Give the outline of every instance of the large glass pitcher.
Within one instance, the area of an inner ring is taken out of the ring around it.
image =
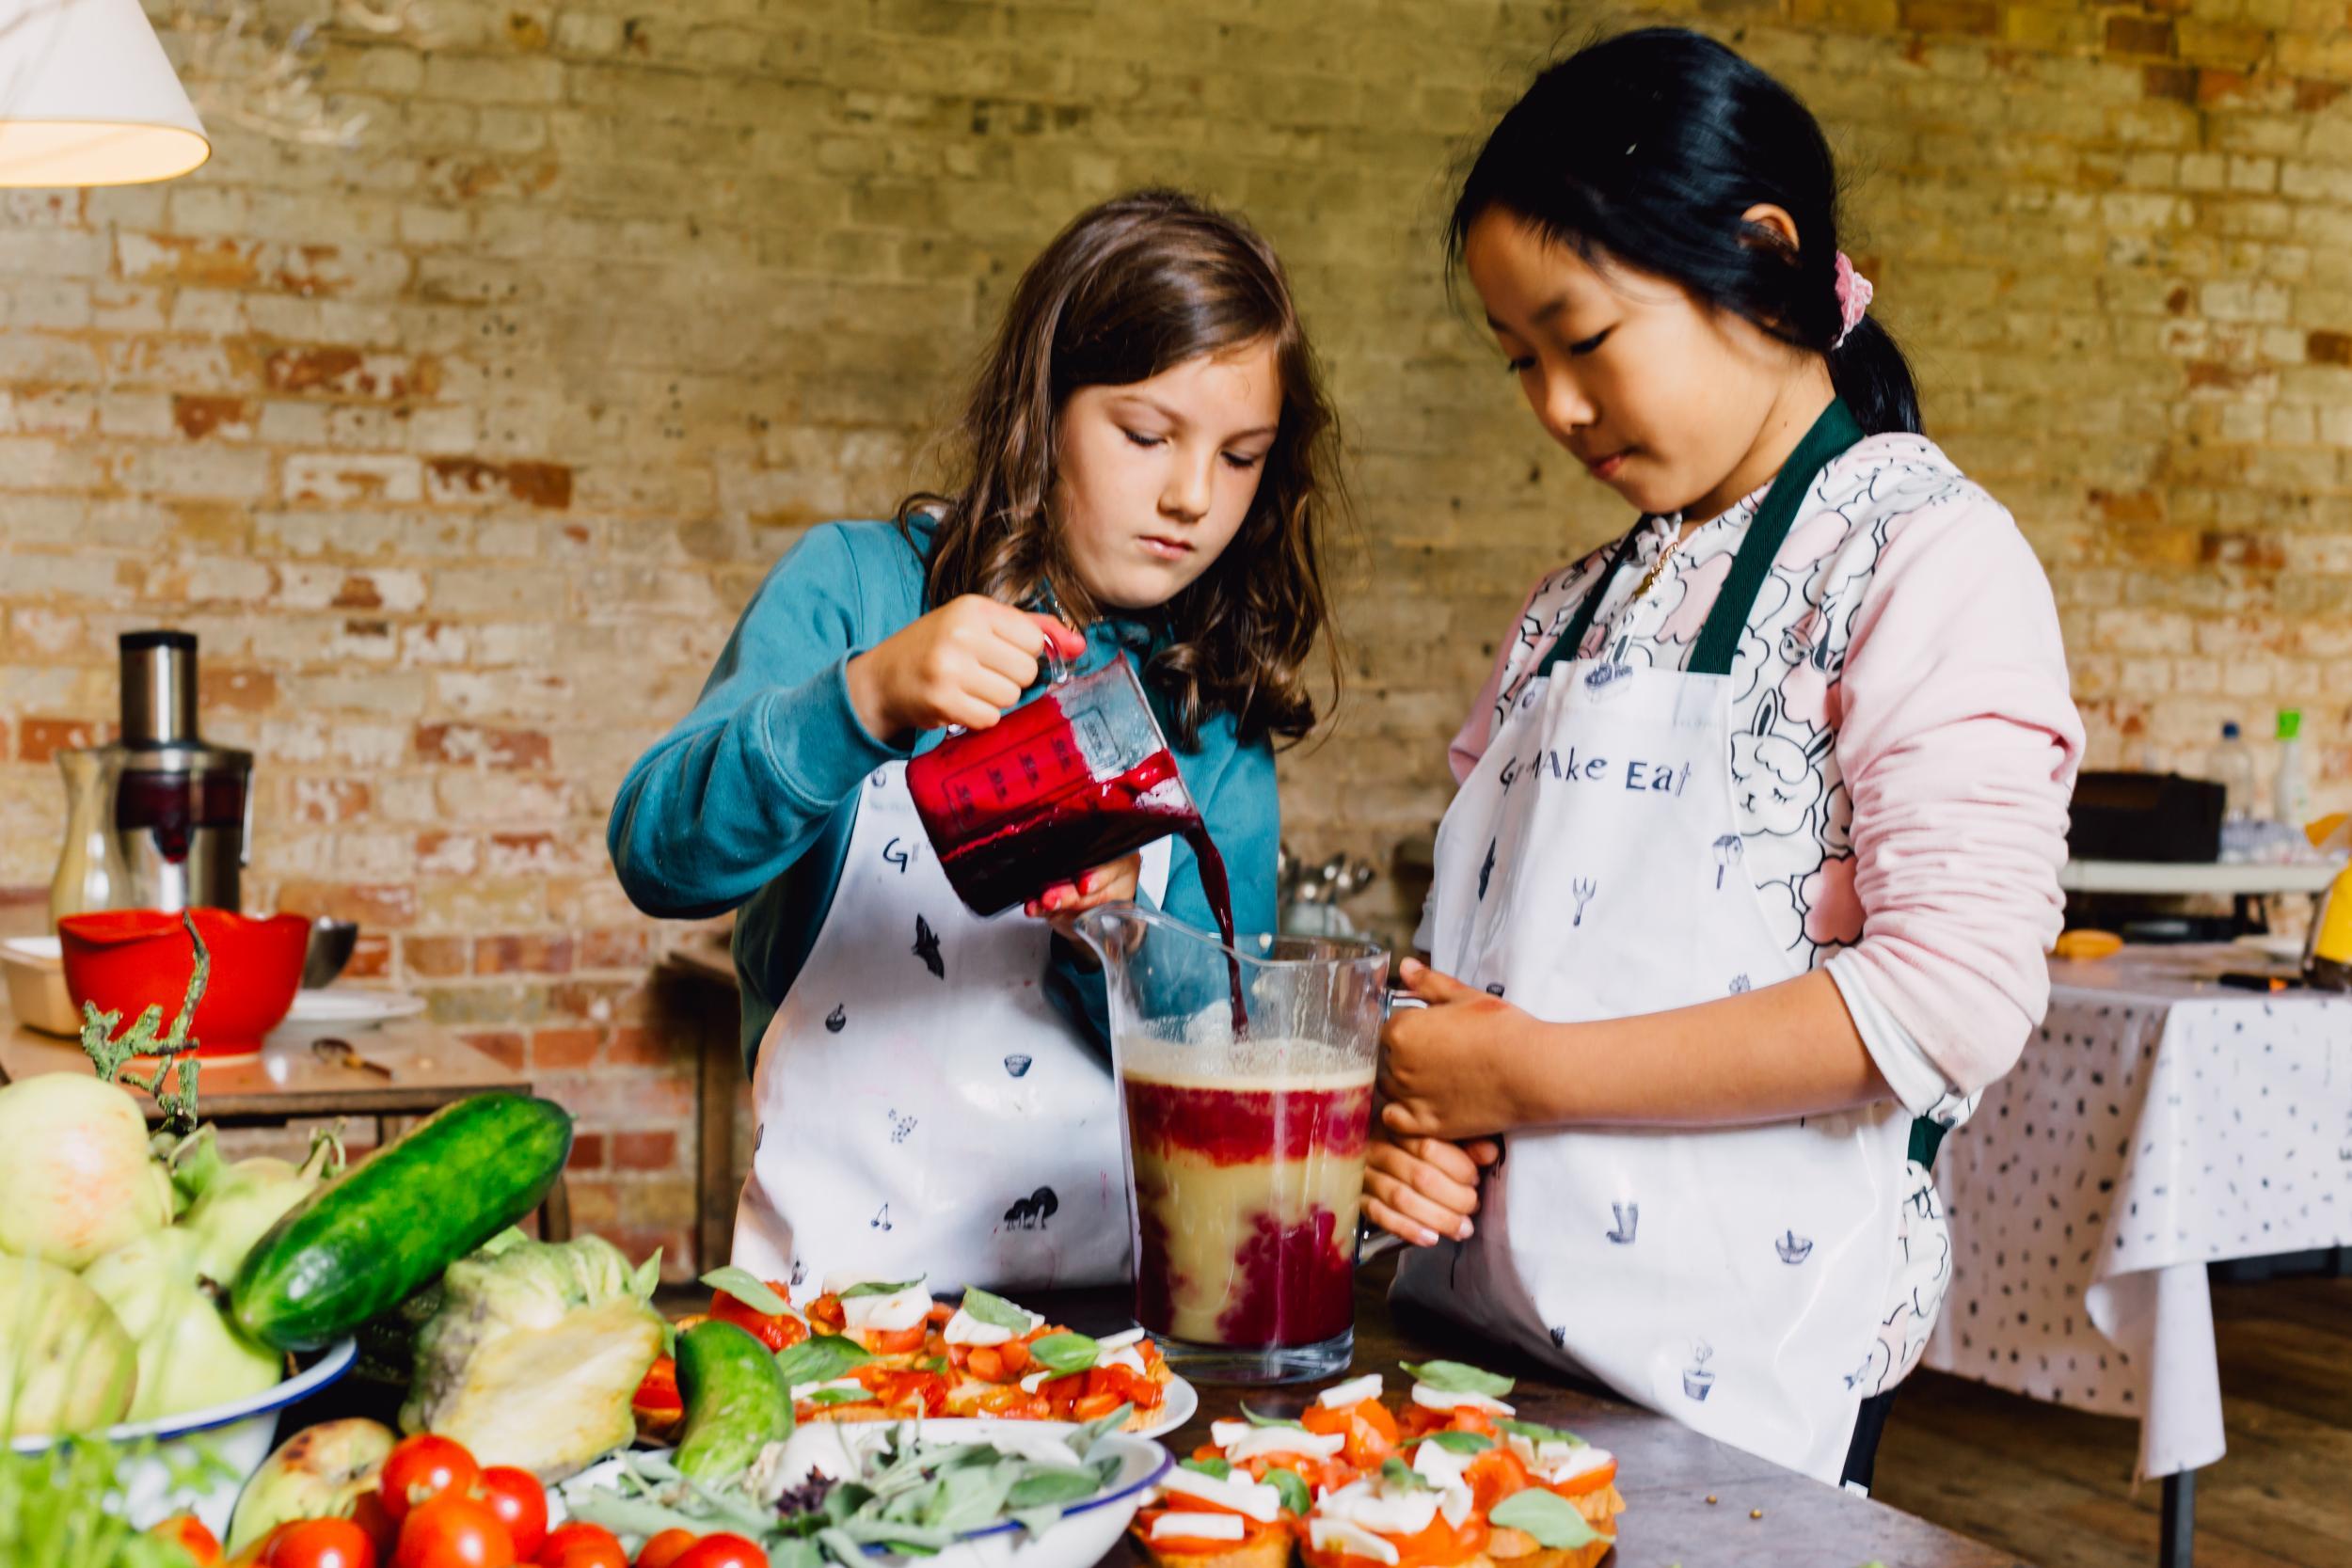
[[[1389,956],[1376,942],[1349,939],[1246,935],[1232,948],[1162,913],[1123,902],[1089,911],[1074,924],[1105,968],[1115,1067],[1120,1089],[1136,1278],[1136,1315],[1181,1372],[1216,1381],[1269,1383],[1323,1379],[1346,1368],[1352,1352],[1353,1289],[1360,1200]],[[1228,990],[1235,963],[1248,1016],[1245,1031],[1234,1028]]]

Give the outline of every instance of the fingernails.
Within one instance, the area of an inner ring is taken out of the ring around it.
[[[1433,1230],[1424,1227],[1420,1232],[1417,1244],[1423,1247],[1434,1246],[1441,1238]]]
[[[1079,892],[1083,894],[1091,894],[1100,886],[1103,879],[1102,872],[1088,872],[1079,883]]]
[[[1474,1232],[1472,1222],[1466,1216],[1457,1228],[1454,1240],[1461,1242],[1466,1242],[1471,1238]]]

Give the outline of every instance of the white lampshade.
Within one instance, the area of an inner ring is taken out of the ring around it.
[[[0,186],[92,186],[167,180],[188,172],[207,160],[212,147],[137,0],[0,0]]]

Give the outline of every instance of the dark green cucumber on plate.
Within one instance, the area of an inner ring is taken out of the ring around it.
[[[450,1265],[532,1212],[562,1173],[572,1141],[572,1117],[552,1101],[493,1092],[453,1103],[289,1212],[246,1256],[230,1292],[230,1313],[241,1329],[265,1345],[283,1350],[313,1350],[332,1343],[437,1277]]]
[[[675,1353],[677,1385],[685,1411],[683,1431],[674,1462],[679,1472],[694,1481],[713,1481],[742,1473],[769,1443],[789,1437],[794,1425],[790,1390],[776,1357],[756,1338],[736,1323],[713,1319],[695,1325],[678,1338]]]

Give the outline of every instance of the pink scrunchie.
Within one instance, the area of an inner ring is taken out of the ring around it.
[[[1831,346],[1833,352],[1842,345],[1864,317],[1874,295],[1874,287],[1868,279],[1855,271],[1848,255],[1841,250],[1836,257],[1836,295],[1841,310],[1841,329]]]

